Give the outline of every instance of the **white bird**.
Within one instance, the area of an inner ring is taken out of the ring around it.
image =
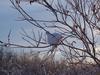
[[[52,45],[51,53],[56,49],[54,48],[58,48],[57,47],[62,41],[63,36],[61,34],[57,33],[53,33],[51,34],[50,32],[46,31],[47,37],[47,41],[49,45]]]

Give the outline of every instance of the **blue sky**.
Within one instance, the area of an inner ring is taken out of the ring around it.
[[[0,40],[6,41],[7,37],[8,34],[10,29],[12,29],[12,32],[14,33],[18,33],[15,31],[19,31],[19,29],[21,25],[20,22],[16,21],[18,14],[15,10],[11,8],[11,4],[9,0],[2,0],[0,3]],[[19,25],[20,23],[20,26]],[[14,36],[15,35],[13,35],[13,36]]]
[[[25,45],[26,44],[24,40],[22,40],[20,32],[22,32],[21,28],[24,28],[27,32],[31,32],[32,28],[37,29],[28,23],[24,21],[17,21],[21,16],[18,12],[18,11],[12,8],[12,5],[9,0],[1,0],[0,5],[0,40],[6,42],[7,42],[7,37],[10,30],[10,28],[12,32],[11,35],[11,42],[18,44]],[[31,8],[32,5],[28,5],[30,4],[26,2],[27,3],[23,3],[26,5],[24,6],[28,8],[25,9],[31,9],[28,11],[31,15],[33,12],[31,11],[35,11],[34,12],[33,16],[36,18],[39,18],[41,16],[42,19],[44,17],[40,15],[42,14],[39,15],[38,14],[41,13],[39,12],[44,13],[40,11],[43,11],[40,9],[39,8],[36,4],[33,10],[33,7]]]
[[[2,0],[0,3],[0,40],[5,41],[3,42],[7,41],[7,36],[9,32],[10,28],[12,30],[11,39],[13,42],[20,42],[18,43],[22,42],[23,43],[22,39],[21,38],[20,31],[21,33],[21,28],[23,28],[27,31],[30,32],[32,28],[32,26],[35,30],[36,28],[33,27],[33,26],[28,23],[24,21],[17,21],[21,16],[18,12],[18,11],[12,8],[12,5],[9,0]],[[45,10],[41,8],[44,8],[36,4],[32,5],[28,5],[30,4],[27,2],[25,2],[23,6],[28,13],[32,15],[33,15],[34,18],[39,19],[37,18],[41,19],[45,18],[43,17],[46,16],[46,17],[50,18],[52,17],[48,17],[50,14],[49,15],[45,14],[44,13],[46,13],[42,11]],[[44,16],[43,16],[41,15],[43,14],[45,15]],[[41,11],[41,14],[40,13]]]
[[[26,42],[24,40],[23,41],[21,37],[22,37],[20,33],[22,32],[21,28],[24,28],[28,33],[29,31],[29,35],[31,32],[33,28],[36,32],[38,29],[28,23],[24,21],[16,21],[20,19],[18,18],[21,17],[21,16],[18,11],[12,8],[13,5],[11,4],[9,0],[2,0],[0,3],[0,10],[1,8],[0,13],[0,40],[5,41],[3,42],[7,42],[7,38],[10,28],[12,32],[11,37],[11,42],[19,44],[23,44],[23,42],[25,46]],[[23,4],[23,9],[24,7],[26,11],[36,19],[44,19],[46,17],[48,18],[45,20],[50,19],[52,18],[53,19],[51,16],[50,18],[51,14],[44,14],[48,12],[44,11],[44,8],[36,4],[32,4],[31,6],[28,2],[23,2],[25,3],[21,3]]]
[[[15,41],[20,42],[22,42],[21,35],[20,36],[21,28],[27,28],[27,30],[30,30],[31,26],[29,26],[29,24],[25,22],[20,21],[16,21],[20,18],[17,18],[21,16],[20,15],[16,10],[12,8],[12,5],[9,0],[1,0],[0,5],[0,40],[5,41],[3,42],[7,41],[7,36],[9,32],[10,28],[12,30],[11,39],[13,42],[17,42]],[[38,10],[35,10],[35,12],[38,12]]]
[[[5,41],[7,41],[7,36],[9,32],[10,28],[12,30],[11,39],[13,42],[17,42],[22,43],[20,42],[24,43],[23,42],[21,38],[20,31],[21,33],[21,28],[24,28],[26,31],[31,32],[32,26],[35,30],[37,28],[35,28],[31,25],[28,23],[24,21],[17,21],[21,16],[18,12],[18,11],[12,8],[12,5],[9,0],[1,0],[0,5],[0,10],[1,8],[0,13],[0,40]],[[31,16],[32,14],[34,18],[39,19],[37,18],[42,19],[46,16],[48,19],[51,18],[53,17],[48,17],[49,15],[52,16],[50,14],[46,15],[48,14],[44,14],[45,12],[44,13],[42,8],[44,7],[38,6],[37,5],[37,4],[32,5],[28,5],[30,4],[26,2],[26,3],[23,4],[26,5],[22,7],[27,8],[25,10],[31,14]],[[96,39],[99,40],[99,38]],[[43,17],[42,15],[43,13]]]

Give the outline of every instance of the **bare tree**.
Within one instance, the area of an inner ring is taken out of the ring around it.
[[[32,34],[33,36],[31,37],[23,28],[23,34],[21,35],[25,36],[22,38],[30,44],[29,46],[18,45],[10,43],[11,46],[14,47],[32,48],[47,48],[51,46],[47,44],[45,36],[45,32],[48,32],[53,36],[56,37],[49,32],[51,30],[49,29],[55,30],[63,35],[63,39],[59,45],[60,46],[56,49],[64,53],[63,55],[69,60],[67,61],[73,61],[77,60],[78,61],[82,61],[87,57],[92,58],[100,67],[100,61],[99,57],[100,55],[99,51],[96,51],[96,47],[97,47],[99,42],[97,42],[96,37],[95,30],[96,30],[100,31],[100,25],[99,27],[100,21],[100,0],[24,0],[26,1],[33,5],[37,3],[39,5],[44,8],[47,13],[46,14],[49,14],[50,19],[47,19],[48,17],[41,19],[39,18],[40,19],[33,18],[35,17],[29,14],[31,13],[26,13],[28,12],[23,9],[25,8],[22,8],[21,1],[19,0],[10,0],[14,7],[22,16],[22,21],[26,21],[33,25],[33,26],[37,27],[37,31],[39,29],[41,29],[38,33],[38,36],[36,36],[37,32],[36,34],[33,30]],[[44,17],[45,17],[45,14],[42,14]],[[40,14],[42,13],[38,13]]]

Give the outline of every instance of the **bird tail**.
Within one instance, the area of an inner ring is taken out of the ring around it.
[[[52,47],[43,58],[44,58],[44,62],[45,61],[50,57],[52,57],[53,58],[56,52],[55,53],[57,46],[56,45],[52,46]]]
[[[54,47],[53,45],[51,51],[50,49],[52,55],[53,51],[54,52],[57,47],[55,44]]]

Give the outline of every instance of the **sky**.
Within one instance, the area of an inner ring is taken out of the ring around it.
[[[23,36],[19,33],[22,33],[22,28],[24,28],[24,30],[30,34],[33,28],[36,34],[37,28],[30,24],[25,21],[17,21],[20,20],[21,16],[21,15],[18,11],[11,7],[13,6],[10,1],[11,0],[2,0],[0,3],[0,40],[4,42],[7,42],[7,37],[9,33],[10,29],[11,30],[11,34],[10,39],[11,37],[11,43],[13,43],[23,45],[27,45],[27,44],[21,37]],[[38,19],[43,19],[44,17],[45,16],[49,18],[48,19],[50,18],[49,15],[45,14],[44,13],[46,13],[42,11],[45,10],[40,6],[36,4],[32,5],[31,6],[28,2],[24,2],[22,7],[26,9],[25,10],[30,14],[34,16],[33,17],[37,19],[40,18]],[[42,16],[42,14],[44,14],[44,16]],[[41,14],[40,13],[41,11]]]
[[[20,30],[20,28],[23,24],[21,22],[15,21],[17,20],[18,14],[16,11],[17,10],[15,10],[10,6],[12,6],[9,0],[2,0],[0,3],[0,40],[4,41],[8,40],[7,39],[8,34],[11,28],[12,32],[12,38],[14,35],[15,37],[17,33],[18,35],[18,31]],[[14,38],[13,37],[13,39],[14,39]]]
[[[36,30],[35,31],[38,29],[28,23],[24,21],[17,21],[19,20],[21,16],[18,12],[18,11],[13,8],[12,9],[12,5],[10,1],[8,0],[2,0],[0,3],[0,40],[6,42],[7,42],[7,37],[9,33],[10,29],[12,31],[11,36],[11,41],[15,43],[22,43],[25,41],[23,40],[22,40],[20,32],[21,33],[22,32],[21,28],[23,28],[28,32],[30,33],[32,29],[32,28]],[[52,18],[53,19],[49,13],[48,15],[43,13],[46,13],[48,12],[44,12],[44,11],[43,7],[40,6],[36,4],[32,5],[31,5],[27,2],[23,2],[25,3],[21,3],[23,4],[23,8],[25,8],[25,10],[35,18],[38,19],[44,19],[44,17],[47,17],[47,19],[51,19]],[[99,41],[100,36],[99,38],[98,36],[97,41]],[[41,15],[43,14],[43,16]]]
[[[27,32],[31,32],[32,27],[33,28],[36,29],[38,29],[28,23],[24,21],[18,21],[21,16],[18,12],[18,11],[12,8],[12,5],[10,1],[8,0],[1,0],[0,5],[0,40],[1,40],[5,42],[7,41],[7,37],[9,33],[10,29],[12,31],[11,36],[11,41],[17,43],[23,43],[23,39],[22,41],[20,32],[22,32],[21,28],[24,28]],[[42,11],[44,10],[43,7],[40,6],[36,4],[32,5],[31,6],[28,2],[24,2],[23,4],[23,8],[25,8],[25,9],[29,14],[33,15],[34,18],[39,19],[44,19],[42,18],[47,17],[47,19],[51,19],[52,18],[53,19],[50,14],[46,15],[48,14],[44,14],[45,13],[47,13]],[[99,40],[100,36],[97,38],[97,42],[98,41],[100,41],[100,40]],[[43,16],[41,15],[43,14]]]
[[[37,29],[35,27],[24,21],[19,21],[21,16],[19,12],[13,8],[11,7],[13,6],[10,1],[11,0],[2,0],[0,3],[0,40],[4,41],[5,43],[7,41],[7,37],[10,30],[12,31],[11,36],[11,40],[12,42],[23,43],[23,39],[22,41],[20,32],[22,32],[21,28],[23,28],[28,32],[29,32],[33,29],[31,28]],[[48,19],[50,19],[52,18],[47,16],[51,15],[49,13],[48,15],[46,14],[43,13],[47,13],[42,10],[44,10],[43,7],[40,6],[36,4],[32,5],[31,6],[28,2],[24,2],[22,7],[26,9],[25,10],[35,18],[38,19],[43,19],[45,16],[48,17]],[[41,15],[40,13],[41,11]],[[43,17],[42,15],[43,14]]]
[[[10,29],[12,31],[11,36],[11,42],[20,44],[24,44],[22,43],[26,41],[22,40],[20,32],[22,32],[21,28],[24,28],[27,32],[31,32],[31,30],[32,28],[37,29],[28,23],[24,21],[25,22],[21,21],[18,21],[21,16],[18,12],[18,11],[12,8],[12,5],[9,0],[1,0],[0,5],[0,40],[6,42],[7,42],[7,37],[9,33]],[[32,8],[32,5],[29,5],[29,3],[23,3],[26,5],[22,7],[28,7],[26,9],[26,11],[30,13],[32,15],[34,16],[32,17],[39,19],[37,18],[41,19],[45,18],[43,17],[45,16],[49,18],[47,19],[51,18],[50,19],[52,18],[47,16],[51,15],[49,14],[50,15],[45,14],[44,13],[46,12],[43,12],[43,10],[41,6],[38,6],[34,4]],[[97,41],[100,41],[100,35],[97,39]],[[27,11],[29,8],[31,10]],[[99,49],[100,49],[100,47],[96,48]],[[44,14],[44,16],[42,16],[42,14]],[[100,46],[100,43],[99,44]]]
[[[1,0],[0,5],[0,40],[6,42],[7,41],[7,37],[9,33],[10,29],[12,33],[11,34],[11,41],[14,42],[19,42],[19,43],[23,42],[21,38],[21,33],[20,35],[21,29],[22,28],[23,28],[27,31],[30,31],[31,27],[31,25],[29,26],[30,25],[26,22],[21,21],[17,21],[20,19],[18,18],[22,16],[18,13],[18,11],[12,8],[12,5],[9,0]],[[40,13],[41,10],[36,8],[39,8],[37,7],[34,9],[34,13],[36,13],[34,17],[36,17],[39,11]],[[31,8],[28,3],[26,3],[27,9],[31,9]]]

